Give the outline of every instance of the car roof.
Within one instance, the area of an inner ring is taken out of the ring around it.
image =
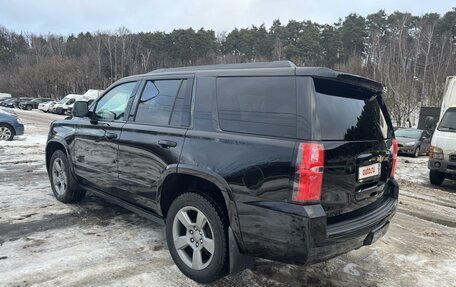
[[[282,76],[307,76],[324,79],[329,79],[350,84],[359,86],[370,90],[376,93],[383,93],[383,85],[373,80],[360,76],[339,71],[324,67],[297,67],[292,61],[275,61],[271,62],[242,63],[232,64],[224,64],[180,67],[174,68],[163,68],[155,70],[145,74],[135,75],[124,78],[119,81],[126,82],[133,80],[138,80],[143,78],[152,77],[181,76],[185,75],[194,76]]]

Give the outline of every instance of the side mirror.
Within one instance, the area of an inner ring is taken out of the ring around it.
[[[88,103],[84,101],[76,101],[74,104],[72,113],[73,115],[73,117],[85,117],[89,115]]]

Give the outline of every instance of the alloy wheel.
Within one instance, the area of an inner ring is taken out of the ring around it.
[[[63,195],[65,192],[67,188],[67,179],[65,171],[65,166],[63,162],[60,158],[56,158],[54,162],[52,168],[52,175],[54,188],[58,195]]]
[[[186,206],[179,210],[176,215],[173,222],[173,230],[172,230],[174,246],[180,258],[186,265],[194,270],[201,270],[207,267],[210,263],[213,257],[214,251],[214,241],[213,230],[206,216],[203,212],[196,208],[191,206]]]
[[[6,140],[10,139],[11,135],[12,135],[12,131],[7,127],[0,127],[0,140]]]

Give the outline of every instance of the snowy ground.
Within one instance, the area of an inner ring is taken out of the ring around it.
[[[89,196],[80,204],[66,205],[54,200],[44,166],[44,149],[49,122],[60,117],[35,111],[29,112],[15,110],[26,125],[26,134],[12,142],[0,142],[0,286],[198,286],[194,282],[186,278],[173,263],[169,255],[164,238],[164,228],[119,207],[110,204],[94,196]],[[447,181],[441,188],[434,188],[428,183],[427,158],[399,157],[398,176],[401,187],[400,203],[387,235],[372,246],[362,248],[326,262],[307,267],[288,265],[262,260],[256,260],[254,271],[248,270],[221,280],[210,286],[456,286],[456,183]]]

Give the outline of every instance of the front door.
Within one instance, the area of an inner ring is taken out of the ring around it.
[[[141,94],[135,107],[136,111],[133,116],[123,127],[119,142],[119,186],[122,190],[122,194],[126,194],[132,202],[155,210],[158,183],[165,173],[175,170],[178,163],[183,144],[186,131],[190,121],[190,107],[193,79],[184,77],[171,79],[146,80],[143,85]]]
[[[127,109],[132,103],[138,84],[137,82],[129,82],[118,85],[111,89],[102,97],[97,102],[94,109],[92,117],[83,118],[76,121],[76,134],[71,147],[75,169],[75,173],[79,178],[83,184],[88,185],[107,192],[112,192],[116,187],[118,180],[117,159],[118,161],[118,142],[121,134],[121,130],[126,121],[125,114]]]

